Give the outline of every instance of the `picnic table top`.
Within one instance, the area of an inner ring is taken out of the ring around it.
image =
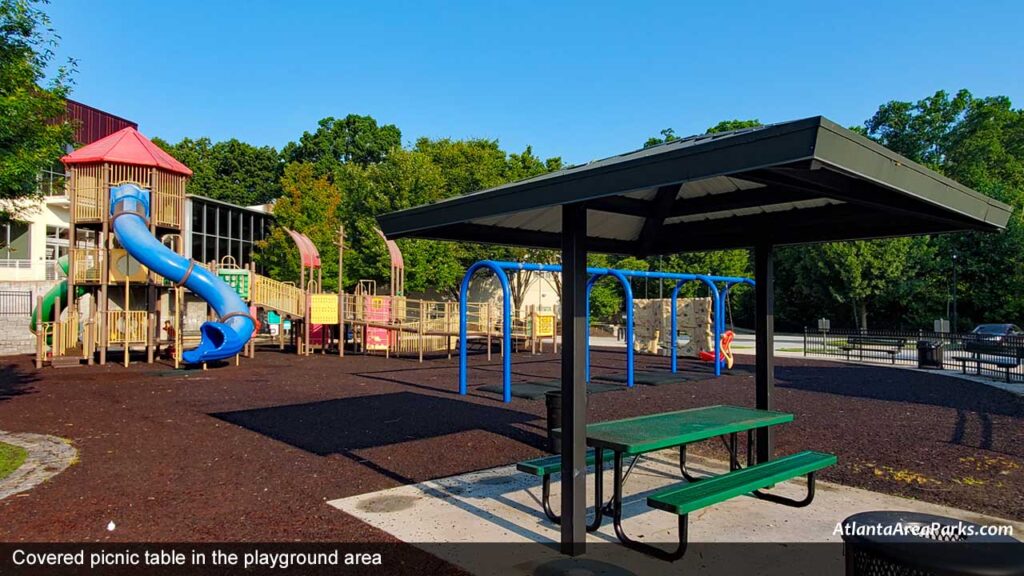
[[[727,434],[786,423],[793,420],[793,414],[727,405],[718,405],[591,424],[587,425],[587,444],[592,447],[609,449],[627,454],[638,454],[703,440]]]

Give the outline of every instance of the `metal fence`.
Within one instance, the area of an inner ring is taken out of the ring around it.
[[[28,291],[14,291],[0,290],[0,315],[4,316],[15,315],[31,315],[32,311],[32,292]]]
[[[934,360],[937,367],[996,378],[1010,382],[1024,382],[1024,336],[991,337],[974,334],[943,333],[919,330],[838,330],[821,331],[805,328],[803,350],[805,356],[828,357],[860,362],[918,366],[922,355],[926,368],[929,360]]]

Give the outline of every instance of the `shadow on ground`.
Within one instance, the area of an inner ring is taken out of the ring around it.
[[[27,372],[16,365],[12,364],[5,364],[0,369],[0,402],[8,400],[21,395],[29,394],[34,392],[34,387],[31,385],[38,380],[38,376],[37,372]]]
[[[455,435],[471,431],[485,431],[536,447],[544,446],[546,438],[527,429],[530,422],[537,420],[537,416],[505,407],[481,405],[458,400],[410,392],[395,393],[344,398],[308,403],[210,414],[215,417],[319,456],[339,455],[352,459],[401,483],[410,483],[414,480],[396,472],[384,462],[374,462],[366,456],[373,449],[387,447],[401,448],[403,444]]]

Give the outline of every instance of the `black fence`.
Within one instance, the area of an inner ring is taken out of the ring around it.
[[[925,368],[943,368],[1001,379],[1007,382],[1024,382],[1024,336],[993,336],[973,334],[957,334],[926,331],[870,330],[836,330],[822,331],[804,329],[804,356],[821,356],[853,361],[914,366]]]
[[[31,315],[32,311],[32,292],[28,291],[14,291],[0,290],[0,316],[21,315]]]

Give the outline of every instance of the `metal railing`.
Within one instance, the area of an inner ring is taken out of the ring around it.
[[[32,292],[28,291],[16,291],[0,290],[0,315],[31,315],[32,311]]]
[[[803,355],[810,357],[828,357],[858,362],[896,365],[919,366],[919,347],[927,348],[937,348],[932,354],[942,367],[970,374],[981,375],[1012,382],[1024,382],[1024,336],[989,337],[970,333],[948,333],[918,330],[837,330],[821,331],[804,328]]]
[[[30,269],[32,266],[32,261],[29,259],[0,259],[0,268],[19,269]]]

